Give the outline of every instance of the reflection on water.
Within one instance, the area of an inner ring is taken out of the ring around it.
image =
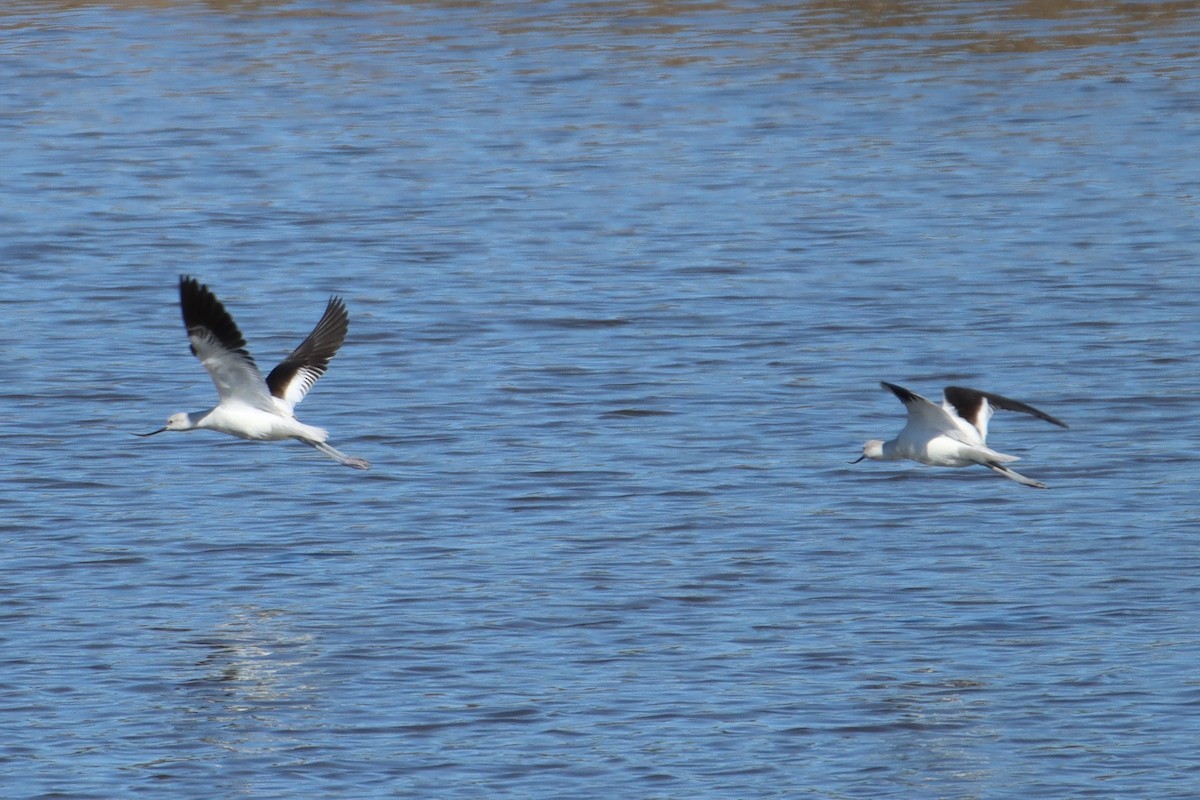
[[[290,700],[309,701],[305,696],[313,687],[293,683],[302,673],[312,654],[307,652],[313,642],[311,635],[286,638],[273,624],[283,612],[258,609],[239,609],[233,618],[218,627],[211,638],[199,638],[188,643],[210,651],[196,666],[204,673],[204,677],[191,683],[195,687],[206,686],[221,689],[234,701],[231,710],[243,711],[265,703],[272,704]]]
[[[194,13],[200,9],[235,19],[278,20],[280,27],[260,31],[276,36],[320,34],[303,26],[310,21],[325,21],[334,26],[353,23],[374,52],[410,43],[414,24],[431,27],[415,40],[438,44],[469,36],[477,26],[507,37],[540,38],[554,47],[637,48],[641,39],[685,41],[703,35],[706,48],[687,55],[677,65],[724,59],[753,60],[767,55],[750,48],[786,48],[792,58],[831,48],[855,50],[856,61],[879,47],[898,55],[908,51],[934,57],[954,53],[989,54],[1043,52],[1122,44],[1159,36],[1183,39],[1190,35],[1200,11],[1194,3],[1185,1],[1120,3],[1045,0],[1007,3],[879,2],[875,0],[820,0],[773,8],[744,3],[642,2],[612,3],[557,2],[504,8],[485,2],[383,2],[349,5],[284,0],[206,0],[183,9],[169,0],[24,0],[0,8],[11,29],[40,28],[47,15],[115,10]],[[662,58],[665,67],[682,56],[668,52]]]

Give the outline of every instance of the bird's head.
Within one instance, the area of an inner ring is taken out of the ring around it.
[[[145,437],[152,436],[166,431],[179,430],[187,430],[193,427],[191,420],[186,412],[181,412],[172,415],[168,418],[164,427],[152,432],[143,434],[133,434],[138,436]]]
[[[869,440],[864,445],[861,457],[849,463],[857,463],[865,459],[873,459],[877,460],[883,458],[883,448],[884,442],[881,440]]]

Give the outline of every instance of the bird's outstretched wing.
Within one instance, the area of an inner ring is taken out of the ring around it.
[[[251,355],[245,348],[245,341],[232,317],[208,287],[190,276],[180,276],[180,301],[183,319],[190,343],[191,352],[198,358],[210,375],[222,402],[230,400],[243,402],[252,406],[268,410],[272,409],[273,405],[262,377]]]
[[[946,411],[926,398],[901,386],[886,382],[881,382],[882,386],[892,392],[905,406],[908,413],[908,424],[920,429],[937,431],[957,439],[961,437],[962,433]]]
[[[292,407],[301,402],[313,385],[325,372],[329,363],[345,340],[349,324],[347,308],[341,298],[335,296],[330,299],[323,315],[311,333],[286,359],[276,366],[266,378],[266,385],[272,395]]]
[[[968,388],[951,386],[944,389],[945,401],[953,407],[959,416],[975,425],[986,437],[987,413],[984,407],[984,400],[994,408],[1027,414],[1064,428],[1069,427],[1066,423],[1030,405],[994,393]]]

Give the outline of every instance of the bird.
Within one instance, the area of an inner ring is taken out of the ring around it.
[[[194,277],[181,274],[179,282],[180,306],[191,349],[212,378],[219,396],[219,403],[209,410],[192,413],[182,412],[171,415],[162,429],[136,436],[148,437],[167,431],[212,430],[249,440],[270,441],[297,439],[345,466],[366,471],[371,466],[367,460],[345,454],[328,444],[326,430],[300,422],[292,411],[324,373],[346,337],[350,320],[344,300],[333,295],[317,325],[298,347],[263,378],[233,318],[209,288]]]
[[[996,408],[1028,414],[1063,428],[1069,427],[1066,423],[1027,404],[996,394],[975,389],[951,386],[944,389],[944,400],[941,406],[903,387],[887,382],[881,382],[882,387],[892,392],[906,407],[908,416],[905,428],[892,441],[872,440],[865,442],[862,455],[851,464],[868,458],[875,460],[910,460],[932,466],[959,467],[982,465],[1002,476],[1029,487],[1048,489],[1046,484],[1017,473],[1006,465],[1020,458],[999,452],[987,446],[988,423]]]

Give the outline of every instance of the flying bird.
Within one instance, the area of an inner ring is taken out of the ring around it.
[[[327,443],[328,433],[323,429],[305,424],[296,419],[293,410],[323,374],[345,339],[349,323],[346,305],[339,296],[331,297],[321,319],[304,341],[263,379],[234,320],[210,289],[191,276],[181,276],[179,285],[181,309],[192,353],[198,358],[213,380],[219,396],[219,404],[206,411],[191,413],[182,412],[170,416],[164,428],[140,436],[151,436],[165,431],[212,430],[251,440],[274,441],[297,439],[346,466],[366,470],[370,466],[368,460],[344,454]]]
[[[866,458],[877,460],[910,460],[931,466],[962,467],[978,464],[1023,485],[1038,488],[1049,488],[1043,483],[1020,474],[1005,465],[1020,458],[1001,453],[987,446],[988,423],[996,409],[1025,413],[1064,428],[1068,427],[1066,423],[1027,404],[992,393],[969,388],[951,387],[944,388],[944,400],[941,406],[898,385],[882,382],[882,386],[897,396],[907,409],[907,424],[897,437],[891,441],[871,440],[865,443],[862,456],[851,463],[857,463]]]

